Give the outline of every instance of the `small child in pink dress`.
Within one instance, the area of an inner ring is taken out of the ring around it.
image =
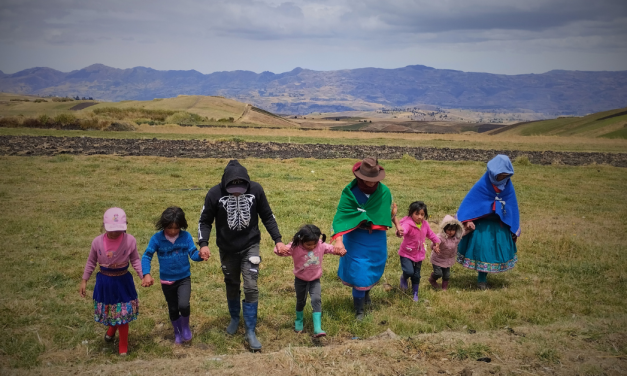
[[[446,215],[440,225],[440,231],[437,235],[440,240],[439,249],[435,249],[432,244],[431,262],[434,270],[428,280],[433,287],[437,290],[447,290],[450,277],[450,272],[451,268],[456,261],[457,249],[458,245],[464,234],[464,229],[461,222],[449,215]],[[437,282],[438,278],[442,278],[442,284],[441,288]]]
[[[347,252],[343,250],[337,254],[334,250],[334,246],[325,243],[326,235],[322,234],[318,226],[311,225],[304,225],[294,236],[292,242],[287,245],[288,252],[281,253],[276,246],[274,250],[275,254],[282,256],[292,256],[294,264],[295,285],[296,297],[296,310],[295,331],[299,333],[303,332],[303,310],[306,304],[308,292],[310,296],[313,311],[314,337],[321,337],[327,335],[321,328],[321,289],[320,278],[322,275],[322,262],[324,254],[335,254],[342,256]]]

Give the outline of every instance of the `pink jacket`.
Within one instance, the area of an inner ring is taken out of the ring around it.
[[[292,243],[286,244],[290,251],[288,254],[284,255],[279,254],[276,245],[274,249],[274,253],[280,256],[292,256],[294,264],[294,275],[298,278],[305,281],[313,281],[320,278],[322,275],[322,262],[324,254],[333,254],[333,245],[319,241],[318,245],[311,251],[307,251],[302,245],[292,248]]]
[[[450,215],[446,215],[440,225],[440,231],[437,235],[440,240],[441,240],[439,248],[439,254],[432,251],[430,260],[433,265],[435,265],[446,268],[451,267],[456,263],[457,247],[463,235],[465,235],[463,228],[462,223]],[[448,237],[444,231],[444,227],[449,224],[455,225],[457,226],[457,230],[455,234],[452,238]],[[431,248],[433,251],[433,243]]]
[[[400,256],[408,258],[414,262],[424,261],[426,252],[424,245],[426,237],[435,243],[439,243],[440,239],[436,235],[431,229],[427,221],[423,219],[420,230],[411,217],[407,216],[400,220],[400,224],[404,232],[403,240],[400,246],[398,253]]]
[[[143,278],[141,263],[138,253],[136,244],[136,240],[132,235],[124,233],[124,237],[117,251],[112,252],[108,254],[105,250],[104,241],[105,233],[97,237],[92,241],[90,253],[84,271],[83,280],[88,280],[98,264],[107,268],[121,268],[130,263],[137,273],[140,278]]]

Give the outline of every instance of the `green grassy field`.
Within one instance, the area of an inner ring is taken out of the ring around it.
[[[323,326],[329,336],[321,344],[328,347],[354,337],[367,338],[388,328],[405,338],[427,333],[464,333],[469,329],[488,334],[506,327],[534,327],[544,334],[529,338],[531,348],[523,360],[551,366],[568,360],[564,348],[569,341],[564,328],[553,333],[551,327],[577,324],[574,335],[591,337],[587,345],[617,359],[627,358],[627,309],[624,292],[627,285],[627,246],[623,236],[627,229],[627,204],[623,198],[627,177],[624,169],[602,166],[577,167],[520,165],[513,179],[520,204],[523,233],[518,243],[520,262],[513,271],[488,278],[493,288],[486,292],[475,290],[476,274],[455,265],[449,292],[432,292],[426,280],[431,268],[427,260],[423,265],[422,301],[418,304],[395,288],[385,289],[384,284],[397,285],[400,268],[396,251],[401,241],[388,232],[388,263],[381,284],[373,289],[374,308],[363,323],[355,323],[350,289],[342,285],[336,277],[338,257],[326,256],[322,280]],[[0,201],[2,207],[0,235],[4,242],[0,255],[2,295],[0,299],[0,367],[21,368],[55,365],[95,366],[119,362],[114,346],[102,342],[103,326],[93,322],[92,300],[80,298],[77,291],[92,239],[100,233],[102,213],[110,206],[119,206],[127,210],[130,234],[136,236],[141,254],[154,231],[153,223],[167,206],[177,205],[185,209],[193,236],[206,189],[218,183],[227,160],[170,159],[147,157],[75,156],[60,155],[55,157],[0,157]],[[249,160],[242,160],[253,179],[263,184],[286,242],[304,223],[314,223],[328,233],[341,189],[350,181],[353,160]],[[382,162],[388,174],[385,181],[402,211],[414,200],[424,200],[429,206],[430,222],[436,224],[446,214],[454,214],[464,195],[485,170],[485,163],[421,162],[408,158]],[[294,347],[312,348],[321,345],[292,331],[295,304],[291,259],[274,256],[269,236],[263,231],[258,334],[266,353]],[[193,351],[202,351],[203,355],[245,353],[242,330],[232,338],[223,333],[228,320],[224,286],[213,236],[210,261],[192,264],[192,324],[195,335]],[[174,349],[165,301],[159,287],[141,288],[136,277],[141,307],[139,319],[131,324],[129,359],[180,358],[182,350]],[[458,358],[479,352],[499,352],[498,341],[484,346],[450,345]],[[305,330],[311,333],[310,306],[305,311]],[[485,334],[495,342],[499,335]],[[618,339],[607,337],[620,332]],[[87,290],[93,289],[93,276]],[[158,270],[156,257],[152,268]]]
[[[531,136],[538,135],[573,136],[588,137],[625,138],[627,135],[625,132],[627,125],[627,108],[622,108],[596,113],[581,117],[567,117],[519,124],[519,126],[513,126],[509,129],[503,132],[495,131],[494,134]]]

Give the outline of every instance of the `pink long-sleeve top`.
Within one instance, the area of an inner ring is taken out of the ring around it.
[[[88,280],[98,264],[107,268],[122,268],[130,263],[137,273],[140,279],[143,278],[141,263],[137,249],[136,240],[132,235],[124,233],[116,239],[107,239],[105,233],[95,238],[92,242],[90,253],[84,271],[83,280]]]
[[[424,242],[426,238],[430,239],[433,243],[438,243],[441,241],[431,229],[427,221],[423,220],[419,228],[411,217],[407,216],[401,219],[400,224],[404,232],[403,239],[398,252],[399,255],[407,258],[414,262],[419,262],[425,259],[426,251],[424,246]]]
[[[320,278],[322,275],[322,265],[323,255],[329,253],[333,254],[334,247],[330,244],[319,241],[316,247],[311,251],[306,250],[302,245],[292,247],[291,241],[287,246],[291,251],[287,254],[283,255],[279,253],[277,247],[274,248],[274,253],[282,257],[290,256],[293,258],[294,266],[294,275],[298,278],[305,281],[313,281]]]

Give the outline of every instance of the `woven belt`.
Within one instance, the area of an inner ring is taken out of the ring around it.
[[[100,273],[106,276],[113,277],[121,276],[127,273],[128,273],[128,269],[120,270],[113,270],[115,271],[107,270],[103,270],[101,267],[100,272]]]

